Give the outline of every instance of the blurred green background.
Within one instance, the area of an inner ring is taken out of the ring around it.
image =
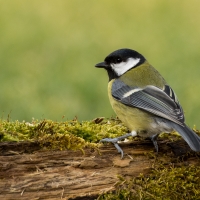
[[[115,0],[111,1],[105,0],[98,1],[90,0],[85,1],[81,0],[25,0],[0,0],[0,107],[1,116],[4,120],[9,115],[12,120],[21,120],[31,121],[33,116],[36,119],[50,119],[59,121],[71,119],[78,115],[78,120],[88,120],[102,116],[109,117],[114,115],[107,96],[107,87],[108,77],[104,70],[96,69],[93,65],[102,61],[108,54],[117,49],[126,47],[134,49],[143,54],[154,67],[158,69],[175,91],[184,109],[187,121],[190,126],[196,125],[200,127],[200,11],[199,0],[184,1],[164,0],[139,1],[133,0]]]

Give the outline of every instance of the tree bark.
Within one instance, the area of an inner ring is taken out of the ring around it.
[[[73,151],[69,150],[61,151],[54,151],[44,150],[35,142],[12,142],[0,143],[0,150],[1,154],[0,159],[0,199],[4,199],[14,200],[19,199],[23,200],[28,199],[48,199],[52,200],[59,199],[94,199],[98,197],[98,195],[115,189],[115,184],[118,180],[118,175],[129,177],[137,176],[141,173],[145,174],[149,173],[155,160],[156,155],[152,142],[145,140],[140,141],[134,141],[120,144],[125,154],[123,159],[121,159],[120,155],[111,143],[100,146],[100,155],[98,151],[84,148],[85,154],[80,151]],[[190,150],[183,140],[177,142],[171,143],[167,140],[158,140],[159,152],[156,159],[163,159],[162,155],[164,154],[172,158],[178,156],[186,154]],[[195,156],[181,162],[194,163],[199,162],[195,157]],[[146,156],[149,153],[154,156]]]

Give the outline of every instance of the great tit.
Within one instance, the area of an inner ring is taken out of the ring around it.
[[[112,107],[118,117],[128,128],[131,132],[117,138],[106,138],[101,140],[101,142],[110,142],[114,144],[123,159],[123,152],[117,142],[130,136],[139,136],[152,138],[151,139],[158,153],[157,136],[162,132],[168,133],[175,130],[180,134],[193,151],[200,151],[200,137],[189,128],[185,123],[184,113],[175,93],[158,71],[150,65],[143,55],[134,50],[128,49],[119,49],[108,55],[103,62],[96,64],[95,67],[106,69],[109,78],[108,89],[108,95]]]

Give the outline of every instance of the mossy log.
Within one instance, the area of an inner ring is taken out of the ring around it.
[[[43,150],[37,142],[4,142],[0,143],[0,199],[5,199],[14,200],[19,199],[23,200],[28,199],[79,199],[83,200],[96,199],[101,194],[106,192],[115,190],[115,185],[119,180],[118,176],[122,176],[126,178],[130,178],[135,177],[142,173],[145,175],[149,173],[159,159],[165,166],[184,165],[200,165],[200,159],[194,154],[187,156],[191,151],[187,145],[182,139],[175,142],[170,142],[167,138],[158,140],[159,150],[158,155],[154,151],[153,144],[149,140],[133,141],[120,144],[125,154],[121,161],[120,155],[111,144],[105,144],[100,147],[100,151],[88,149],[84,149],[84,155],[82,151],[64,150],[65,151],[53,150]],[[185,158],[177,161],[180,156]]]

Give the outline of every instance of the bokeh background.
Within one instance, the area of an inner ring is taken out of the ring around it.
[[[99,116],[109,117],[114,116],[107,97],[107,87],[108,77],[104,70],[96,69],[93,65],[102,61],[110,52],[123,47],[135,49],[144,55],[154,67],[158,69],[175,91],[184,109],[187,121],[190,126],[196,125],[200,128],[200,4],[199,0],[161,0],[142,1],[130,0],[115,0],[111,1],[105,0],[98,1],[90,0],[36,0],[32,1],[16,0],[0,0],[0,110],[1,118],[5,119],[9,116],[11,120],[28,121],[34,119],[50,119],[59,121],[71,119],[77,116],[79,120],[89,120]]]

